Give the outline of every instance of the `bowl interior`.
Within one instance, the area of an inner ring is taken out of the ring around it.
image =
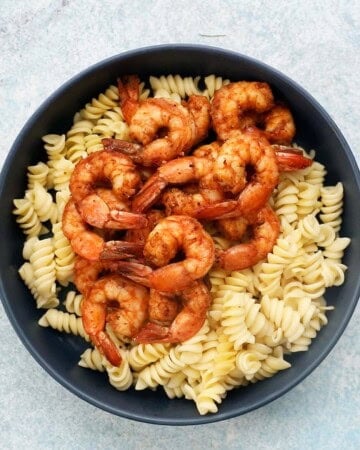
[[[357,225],[360,221],[360,210],[357,206],[360,196],[360,178],[356,163],[344,139],[334,123],[313,98],[297,85],[279,72],[259,62],[235,53],[214,48],[187,45],[173,46],[169,45],[142,49],[113,57],[90,68],[68,82],[52,95],[35,113],[22,130],[11,150],[2,171],[0,185],[0,233],[2,237],[0,266],[1,280],[1,294],[5,309],[11,322],[24,344],[39,363],[58,381],[77,395],[95,405],[115,414],[133,419],[155,423],[180,425],[205,423],[224,419],[242,414],[258,407],[278,397],[294,386],[312,371],[328,353],[339,338],[350,318],[359,296],[359,277],[356,269],[359,261],[360,241]],[[23,196],[26,185],[26,167],[45,158],[40,138],[46,133],[63,133],[70,127],[74,113],[116,81],[118,75],[138,73],[144,81],[149,75],[178,74],[187,76],[217,74],[232,80],[260,80],[269,82],[278,96],[283,97],[289,105],[294,115],[297,126],[296,142],[306,148],[316,150],[316,159],[325,165],[328,172],[325,184],[332,184],[342,180],[345,191],[345,203],[341,235],[351,237],[352,242],[343,261],[349,268],[344,286],[330,289],[325,293],[328,303],[337,307],[329,314],[329,324],[321,330],[308,352],[290,355],[287,359],[291,362],[292,367],[263,382],[230,392],[215,415],[199,416],[193,403],[185,400],[170,400],[161,392],[144,391],[136,392],[132,389],[124,392],[117,392],[109,384],[104,374],[82,369],[76,365],[80,355],[87,346],[82,339],[38,326],[37,321],[44,312],[36,309],[34,300],[16,272],[22,263],[22,249],[24,237],[17,226],[12,211],[12,200]]]

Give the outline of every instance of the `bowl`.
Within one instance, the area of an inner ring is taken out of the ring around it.
[[[332,349],[343,332],[355,308],[360,292],[360,280],[357,269],[360,256],[360,242],[358,228],[360,221],[360,211],[358,204],[360,197],[360,177],[358,168],[350,149],[338,128],[323,108],[302,88],[282,73],[258,61],[234,52],[212,47],[193,45],[162,45],[126,52],[103,61],[82,72],[63,85],[45,101],[27,122],[11,148],[2,170],[0,184],[0,234],[2,238],[0,266],[1,281],[0,290],[4,307],[11,323],[24,345],[35,359],[52,377],[77,396],[94,405],[116,415],[135,420],[157,424],[178,425],[199,424],[218,421],[241,415],[264,405],[284,394],[295,386],[314,370]],[[328,304],[337,306],[330,316],[328,325],[321,330],[308,352],[292,354],[288,359],[293,367],[267,380],[230,392],[217,413],[200,416],[193,403],[182,399],[170,400],[162,393],[149,390],[139,392],[132,389],[119,393],[112,388],[102,373],[83,369],[77,366],[79,356],[85,347],[83,341],[76,337],[38,326],[37,322],[44,311],[36,309],[32,296],[18,275],[18,269],[22,263],[22,249],[24,238],[12,215],[13,199],[22,197],[26,186],[26,167],[44,158],[40,137],[49,133],[63,133],[70,127],[74,113],[114,82],[119,75],[137,73],[144,79],[150,75],[174,74],[189,75],[217,74],[232,80],[250,79],[267,81],[288,103],[294,115],[297,126],[296,142],[306,148],[317,150],[317,159],[327,167],[327,183],[344,182],[345,200],[341,235],[350,237],[352,241],[344,256],[344,262],[348,267],[345,283],[341,287],[328,289],[327,294]]]

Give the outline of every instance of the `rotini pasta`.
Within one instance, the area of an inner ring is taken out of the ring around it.
[[[65,308],[67,312],[71,313],[75,313],[78,317],[82,315],[81,308],[81,304],[83,299],[83,295],[79,294],[75,291],[68,291],[65,298],[64,303]]]
[[[56,280],[63,286],[67,286],[69,282],[73,281],[73,274],[75,258],[75,255],[70,244],[68,240],[63,233],[61,223],[55,223],[52,228],[53,236],[53,240],[55,260],[55,266]]]
[[[120,349],[120,351],[122,358],[121,366],[117,367],[112,365],[103,357],[102,363],[106,370],[109,379],[109,383],[116,389],[120,391],[127,390],[133,383],[133,375],[130,369],[129,363],[126,358],[125,352]]]
[[[83,326],[82,320],[74,314],[64,312],[57,309],[52,308],[47,310],[45,314],[40,318],[38,322],[40,326],[45,327],[50,327],[55,330],[80,336],[89,342],[89,338],[86,333]]]
[[[103,372],[105,371],[105,368],[103,364],[103,357],[97,348],[87,348],[81,355],[78,364],[80,367],[89,368],[89,369],[98,371]]]

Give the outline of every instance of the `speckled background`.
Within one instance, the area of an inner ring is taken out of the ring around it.
[[[163,43],[203,43],[238,51],[261,60],[287,74],[311,93],[326,109],[341,129],[359,163],[360,159],[359,143],[360,139],[359,115],[360,103],[358,80],[360,69],[360,3],[356,1],[244,1],[216,0],[154,1],[38,0],[24,1],[0,0],[0,136],[1,164],[24,122],[47,96],[66,80],[91,64],[122,51],[142,46]],[[16,336],[1,306],[0,311],[1,362],[0,367],[0,448],[63,449],[155,449],[159,448],[226,449],[360,449],[360,357],[359,307],[341,339],[326,360],[302,383],[286,395],[265,407],[241,417],[209,425],[172,428],[138,423],[110,415],[80,400],[57,383],[35,362]]]

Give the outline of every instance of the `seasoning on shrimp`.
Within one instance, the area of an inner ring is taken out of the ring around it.
[[[222,268],[229,271],[245,269],[254,265],[266,257],[266,256],[272,249],[280,233],[280,226],[278,218],[275,212],[267,205],[254,214],[246,218],[247,225],[251,227],[253,231],[253,237],[247,242],[235,245],[226,250],[216,249],[216,264]],[[239,238],[241,233],[236,236]]]
[[[136,281],[157,290],[165,292],[173,292],[185,289],[191,285],[194,281],[205,276],[213,265],[215,257],[215,249],[213,240],[198,221],[188,216],[173,215],[161,220],[150,233],[146,241],[143,253],[146,261],[157,268],[153,270],[151,267],[133,262],[119,262],[119,266],[124,267],[119,272]],[[172,262],[179,252],[185,253],[184,260]]]
[[[139,100],[139,79],[135,76],[122,77],[118,82],[120,101],[120,105],[129,128],[130,135],[136,144],[130,145],[124,141],[113,139],[103,139],[105,148],[112,148],[128,154],[136,162],[145,166],[160,165],[164,162],[185,154],[196,144],[205,138],[210,127],[210,102],[203,96],[191,96],[188,101],[181,104],[169,99],[159,98],[152,98],[143,100]]]
[[[214,164],[214,177],[224,191],[238,196],[237,200],[226,200],[223,202],[201,208],[195,217],[200,218],[226,218],[237,217],[241,215],[247,215],[258,210],[266,204],[278,182],[279,172],[274,151],[266,139],[262,137],[256,129],[252,128],[243,133],[239,133],[230,138],[222,145]],[[253,173],[248,181],[247,169],[251,166]]]
[[[123,229],[125,224],[127,228],[137,227],[140,220],[144,226],[144,218],[137,216],[130,212],[124,210],[124,205],[123,200],[128,198],[134,194],[138,185],[140,184],[140,177],[132,161],[126,156],[119,153],[107,150],[98,151],[79,161],[75,167],[70,180],[70,191],[82,218],[90,225],[100,228],[115,228]],[[103,185],[107,188],[109,183],[111,187],[111,204],[107,203],[104,195],[99,195],[97,189]],[[134,222],[130,221],[134,218]]]
[[[157,323],[149,321],[139,332],[135,337],[135,341],[139,343],[174,343],[186,341],[195,335],[203,325],[206,318],[206,314],[211,302],[211,298],[210,293],[203,281],[197,280],[191,284],[188,288],[177,293],[173,294],[180,304],[180,311],[172,322],[170,326],[161,325]]]
[[[229,83],[216,91],[211,106],[211,114],[213,127],[219,138],[223,140],[230,138],[234,131],[237,132],[249,126],[249,112],[252,113],[251,118],[256,114],[263,113],[270,110],[274,105],[274,98],[270,87],[267,83],[255,81],[254,82],[244,81]]]
[[[142,212],[149,208],[156,202],[163,191],[169,184],[183,184],[195,181],[199,181],[205,177],[211,172],[213,165],[213,161],[206,157],[186,156],[187,157],[178,158],[171,161],[158,168],[154,175],[148,180],[142,188],[135,196],[132,203],[133,210],[137,212]]]
[[[74,267],[74,283],[78,291],[84,295],[86,295],[87,292],[93,285],[98,279],[105,275],[116,273],[118,269],[118,260],[96,260],[92,261],[84,258],[78,255],[76,255]],[[141,252],[142,254],[142,247]]]
[[[113,240],[106,241],[103,237],[88,225],[82,218],[76,207],[74,200],[70,198],[64,209],[62,220],[62,227],[64,234],[69,240],[72,248],[75,253],[91,261],[96,261],[100,259],[112,259],[127,258],[136,255],[141,255],[142,251],[142,246],[138,243]],[[138,215],[139,219],[136,225],[142,227],[147,223],[143,216]],[[129,224],[122,222],[122,226],[130,228],[134,226],[133,216]]]
[[[94,344],[105,356],[112,365],[119,366],[122,360],[120,353],[117,347],[105,330],[106,323],[109,323],[112,329],[116,335],[132,337],[140,330],[147,317],[148,290],[144,287],[124,278],[119,275],[112,274],[103,277],[96,281],[91,288],[86,294],[81,306],[83,326],[85,330]]]

